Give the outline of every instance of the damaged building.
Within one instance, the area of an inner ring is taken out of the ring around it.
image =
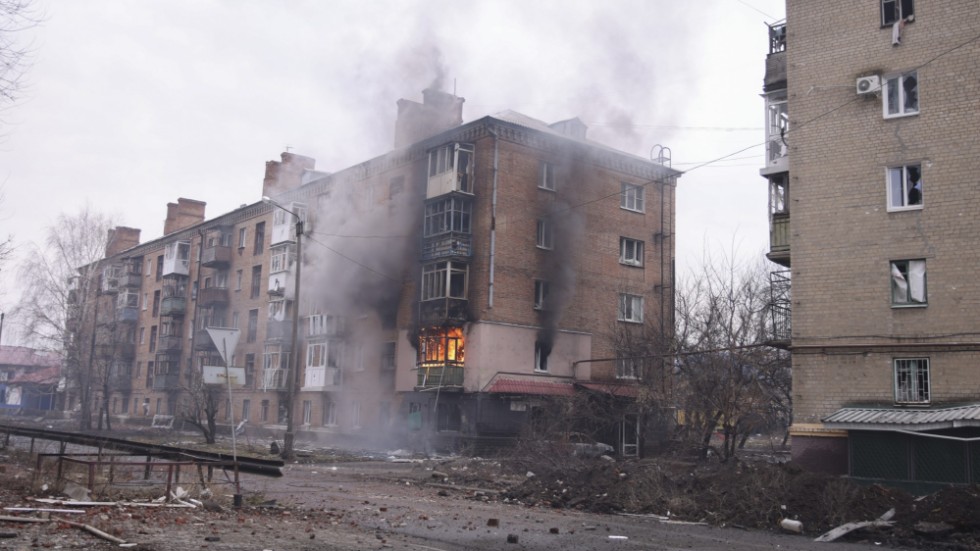
[[[781,266],[774,275],[776,311],[791,314],[792,324],[777,323],[782,343],[792,351],[793,383],[792,453],[795,461],[817,470],[917,486],[980,482],[980,335],[977,232],[980,207],[980,143],[975,139],[980,120],[977,98],[980,17],[975,3],[880,0],[837,10],[821,9],[811,2],[789,0],[786,22],[771,26],[764,95],[768,112],[767,163],[760,173],[770,181],[770,259]]]
[[[663,364],[639,359],[639,348],[624,347],[624,333],[647,337],[642,356],[660,345],[673,323],[674,189],[678,175],[661,156],[657,163],[588,140],[586,125],[576,118],[550,124],[510,111],[463,123],[463,98],[425,89],[422,102],[400,99],[391,152],[336,172],[316,171],[314,159],[291,153],[267,164],[261,200],[207,221],[202,203],[184,198],[169,206],[164,237],[140,245],[138,229],[117,228],[101,272],[101,325],[112,329],[97,341],[120,344],[91,348],[90,356],[103,355],[112,391],[112,415],[126,418],[184,414],[194,407],[194,375],[206,366],[225,365],[207,328],[239,328],[241,336],[230,363],[245,374],[219,412],[219,421],[280,432],[291,410],[303,438],[324,438],[338,443],[445,448],[513,440],[564,399],[604,405],[601,422],[587,423],[593,436],[626,455],[639,454],[647,422],[636,398],[659,377],[647,376]]]

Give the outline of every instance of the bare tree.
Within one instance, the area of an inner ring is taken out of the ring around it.
[[[200,430],[208,444],[216,444],[217,436],[217,418],[222,400],[227,394],[222,385],[205,384],[201,370],[192,370],[191,379],[187,385],[183,387],[182,400],[179,406],[179,414],[182,420]]]
[[[676,353],[674,365],[680,387],[678,394],[679,405],[685,413],[685,423],[688,436],[697,443],[705,455],[711,447],[712,437],[719,430],[722,437],[720,453],[722,460],[730,459],[749,434],[775,418],[783,417],[790,407],[788,355],[768,345],[771,299],[769,279],[763,263],[740,267],[729,259],[717,264],[709,259],[702,271],[683,284],[677,295],[676,318]]]
[[[105,254],[111,221],[106,215],[93,211],[87,206],[74,215],[59,215],[54,224],[48,228],[43,246],[31,245],[19,268],[20,279],[23,283],[23,293],[13,314],[27,339],[34,347],[62,354],[66,378],[79,399],[81,429],[90,429],[92,424],[93,386],[99,380],[95,376],[106,364],[98,359],[110,354],[99,354],[100,347],[107,345],[105,333],[94,330],[100,325],[99,321],[115,313],[112,298],[101,294],[100,282],[102,270],[100,262]]]
[[[0,0],[0,108],[15,101],[22,84],[22,79],[28,65],[30,51],[28,47],[18,42],[19,33],[37,24],[41,19],[29,0]]]

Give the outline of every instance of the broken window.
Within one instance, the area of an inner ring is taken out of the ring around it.
[[[429,152],[429,167],[428,171],[429,179],[430,197],[451,191],[458,191],[466,193],[473,193],[473,156],[474,150],[472,145],[455,143],[445,145]],[[444,179],[441,175],[449,175],[449,180]],[[438,190],[433,190],[433,183]]]
[[[621,184],[621,208],[627,210],[644,213],[644,196],[645,188],[640,185],[635,185],[623,182]]]
[[[767,126],[766,131],[768,164],[772,164],[787,155],[788,151],[786,136],[789,130],[789,124],[788,107],[786,91],[782,90],[766,96],[767,110]]]
[[[892,306],[906,306],[923,305],[927,304],[926,289],[926,260],[900,260],[890,262]]]
[[[540,165],[540,177],[538,187],[545,190],[554,191],[556,190],[556,166],[552,163],[543,161]]]
[[[914,16],[914,0],[881,0],[882,26],[887,26],[903,20],[911,21],[910,17]]]
[[[929,364],[929,358],[914,358],[910,359],[894,359],[895,385],[895,399],[897,403],[928,403],[930,399]]]
[[[425,367],[451,365],[463,365],[465,353],[462,328],[454,327],[447,328],[435,328],[424,331],[419,337],[419,344],[420,366]]]
[[[884,79],[884,94],[885,100],[883,104],[885,118],[890,118],[918,114],[919,108],[917,81],[917,72],[913,71],[905,74],[891,76]]]
[[[553,249],[553,233],[550,220],[546,219],[537,219],[536,242],[536,247],[544,249]]]
[[[542,280],[535,280],[534,285],[534,309],[539,310],[545,309],[549,293],[549,282]]]
[[[551,345],[537,340],[535,343],[535,350],[534,371],[541,372],[548,372],[548,361],[551,351]]]
[[[916,164],[887,168],[887,177],[888,211],[916,208],[921,208],[923,203],[923,191],[920,165]]]
[[[643,296],[621,293],[619,296],[618,320],[627,322],[642,323],[643,319]]]
[[[643,242],[638,240],[625,237],[620,237],[620,263],[632,266],[643,266]]]
[[[457,232],[469,234],[471,230],[471,222],[472,204],[471,200],[461,197],[447,197],[428,204],[425,208],[424,229],[424,237],[430,237],[450,232]]]
[[[466,299],[468,266],[464,263],[443,261],[423,266],[422,291],[421,301],[442,298],[455,298]]]

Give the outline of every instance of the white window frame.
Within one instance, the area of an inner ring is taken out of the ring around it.
[[[930,404],[931,388],[930,365],[929,358],[894,358],[893,363],[895,402],[899,404]]]
[[[619,300],[618,313],[617,320],[630,323],[643,323],[643,315],[644,297],[641,295],[637,295],[626,293],[619,293]]]
[[[639,379],[639,376],[641,361],[630,357],[620,357],[616,359],[616,371],[615,375],[616,379],[627,380],[635,380]]]
[[[632,184],[625,182],[621,182],[621,208],[633,212],[644,213],[645,193],[645,188],[641,185]]]
[[[891,303],[893,308],[914,307],[923,307],[928,305],[926,259],[911,259],[890,261],[890,277]]]
[[[311,424],[312,414],[312,400],[302,400],[302,423],[304,426],[308,426]]]
[[[544,310],[546,306],[550,288],[549,282],[545,280],[534,280],[534,297],[533,308],[536,310]]]
[[[322,415],[322,421],[324,426],[330,427],[334,427],[338,425],[337,416],[337,411],[336,402],[328,399],[324,401],[324,409]]]
[[[554,239],[552,225],[547,218],[537,219],[536,230],[536,246],[541,249],[550,250],[554,248]]]
[[[640,240],[620,236],[620,263],[628,266],[643,267],[644,249],[644,242]]]
[[[540,170],[538,188],[549,191],[556,191],[556,183],[557,179],[556,170],[556,165],[550,162],[542,161],[540,166]]]
[[[552,353],[543,354],[543,346],[541,342],[535,342],[534,372],[539,373],[548,373],[548,362]]]
[[[924,201],[921,164],[912,164],[893,166],[886,168],[886,179],[887,211],[891,212],[895,211],[914,210],[922,209]],[[914,198],[909,198],[913,191],[917,191],[918,202],[913,203]],[[914,180],[917,172],[919,180]]]
[[[247,237],[247,227],[239,228],[238,245],[238,249],[244,249],[246,245]]]
[[[882,97],[883,116],[887,119],[918,115],[920,111],[920,96],[918,82],[917,71],[911,71],[906,73],[888,75],[883,78]],[[904,82],[909,79],[915,79],[914,106],[906,106],[907,98]]]
[[[468,287],[468,264],[457,262],[443,261],[424,265],[423,267],[421,297],[421,301],[449,298],[466,299]],[[462,278],[462,285],[461,292],[454,292],[454,278]]]

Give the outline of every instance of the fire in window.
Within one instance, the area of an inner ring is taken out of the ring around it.
[[[455,365],[463,365],[465,355],[463,329],[456,327],[428,329],[420,337],[419,345],[420,367]]]

